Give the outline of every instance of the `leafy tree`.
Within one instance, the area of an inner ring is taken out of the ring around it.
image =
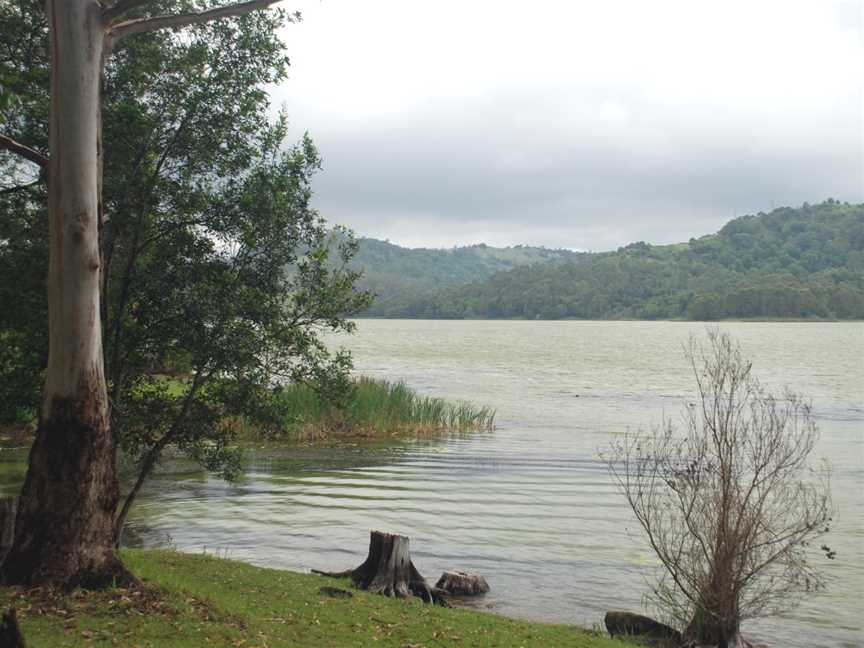
[[[428,295],[437,289],[451,287],[486,278],[499,271],[526,265],[578,261],[584,254],[561,249],[551,249],[523,246],[496,248],[482,244],[448,249],[405,249],[391,243],[362,237],[359,242],[358,251],[351,264],[352,268],[364,270],[358,285],[375,293],[377,298],[367,312],[370,316],[386,314],[389,310],[410,303],[419,295]],[[453,310],[449,307],[445,309],[448,317],[462,317],[462,309]]]
[[[427,288],[407,295],[388,293],[386,285],[374,288],[388,297],[377,302],[370,314],[398,317],[465,317],[469,304],[471,317],[578,318],[671,318],[716,319],[731,317],[810,317],[852,319],[864,317],[864,205],[851,205],[828,200],[824,204],[793,209],[787,208],[732,220],[716,234],[677,245],[653,246],[641,241],[608,253],[586,254],[554,263],[539,262],[477,275],[473,280],[431,291]],[[357,264],[365,271],[382,278],[389,263],[366,255]],[[401,250],[402,256],[420,252]]]
[[[751,372],[751,364],[727,335],[710,330],[707,348],[691,340],[687,353],[697,388],[696,400],[685,409],[686,428],[681,434],[669,420],[653,432],[631,434],[614,446],[608,462],[610,472],[626,498],[651,547],[663,566],[662,576],[652,592],[652,600],[677,622],[687,640],[723,647],[736,644],[742,620],[787,610],[801,595],[823,585],[820,575],[808,560],[807,546],[829,530],[832,512],[827,466],[811,470],[807,463],[819,435],[807,401],[787,390],[778,398],[765,390]],[[822,545],[830,558],[834,554]]]
[[[2,40],[3,77],[14,99],[3,113],[6,147],[21,158],[20,139],[45,150],[49,68],[54,82],[51,93],[71,113],[50,115],[52,138],[72,128],[93,151],[68,160],[51,139],[47,190],[38,172],[0,197],[3,212],[0,263],[17,273],[32,271],[20,285],[4,281],[3,297],[28,307],[0,321],[0,335],[15,342],[12,358],[0,357],[4,397],[25,408],[28,400],[10,392],[8,379],[25,364],[36,377],[44,365],[46,337],[51,337],[42,410],[18,517],[15,544],[3,568],[6,581],[101,584],[123,573],[114,549],[128,507],[165,447],[172,444],[210,468],[229,475],[237,462],[231,447],[232,415],[274,419],[267,389],[277,380],[317,379],[323,386],[344,383],[348,357],[329,357],[316,331],[351,328],[344,317],[369,302],[352,288],[357,275],[344,267],[355,246],[347,235],[333,248],[324,225],[309,206],[309,180],[320,163],[310,140],[284,151],[287,124],[283,115],[271,122],[263,85],[284,79],[287,61],[275,31],[289,17],[281,12],[249,13],[273,3],[262,0],[208,11],[198,2],[152,3],[124,0],[106,9],[89,0],[68,3],[49,2],[49,13],[72,34],[93,39],[97,50],[114,51],[104,71],[104,102],[99,93],[102,59],[80,61],[76,41],[47,50],[49,28],[36,1],[4,7],[0,14],[5,34],[31,33],[30,45]],[[76,270],[48,269],[49,286],[66,285],[77,297],[53,297],[51,336],[44,334],[45,302],[33,288],[45,271],[44,260],[24,265],[25,258],[42,259],[61,242],[74,245],[78,231],[87,251]],[[139,477],[119,514],[115,451],[118,444],[139,463]],[[50,198],[68,179],[83,198],[77,211]],[[90,345],[86,357],[71,358],[64,369],[50,358],[68,352],[85,332]],[[78,328],[57,319],[61,303],[87,318]],[[83,66],[85,87],[72,87],[73,98],[63,100],[64,82]],[[94,150],[100,128],[104,134],[104,180]],[[189,378],[170,382],[161,372],[180,371]],[[184,33],[150,30],[192,24]],[[39,164],[46,158],[34,148],[25,147]],[[16,159],[5,157],[4,168],[21,167]],[[75,51],[68,62],[62,59],[63,46]],[[240,19],[212,22],[216,18],[241,14]],[[77,376],[58,385],[55,375]],[[59,419],[52,404],[66,403]],[[33,394],[34,379],[20,390]]]

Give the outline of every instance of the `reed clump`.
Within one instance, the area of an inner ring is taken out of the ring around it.
[[[365,437],[393,436],[406,434],[451,433],[490,430],[494,428],[495,410],[488,407],[479,407],[463,401],[451,402],[442,398],[420,395],[401,381],[393,382],[365,377],[360,377],[354,381],[346,397],[338,404],[326,401],[312,387],[302,384],[294,384],[281,387],[276,397],[281,400],[282,409],[290,414],[282,430],[294,438],[319,438],[352,436]]]

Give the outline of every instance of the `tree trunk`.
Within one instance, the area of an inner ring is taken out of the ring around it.
[[[727,619],[721,619],[703,610],[697,611],[684,633],[685,637],[700,644],[716,646],[720,648],[730,648],[738,644],[739,634],[739,625],[736,614],[726,614]]]
[[[101,115],[100,96],[103,59],[106,54],[102,9],[98,0],[47,0],[51,53],[51,94],[49,137],[48,203],[50,242],[48,285],[49,319],[49,356],[39,423],[18,508],[14,542],[1,570],[6,583],[100,586],[127,577],[114,550],[114,516],[119,498],[115,444],[110,428],[103,359],[100,315]]]
[[[350,576],[355,585],[361,589],[391,597],[407,597],[411,595],[420,597],[424,602],[448,605],[438,588],[431,588],[410,559],[409,537],[391,534],[371,530],[369,550],[366,560],[355,569],[344,572],[324,572],[312,570],[319,574],[338,577]]]

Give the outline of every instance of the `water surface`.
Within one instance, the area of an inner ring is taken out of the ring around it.
[[[493,589],[478,605],[507,615],[588,625],[601,624],[604,611],[611,608],[639,609],[654,560],[598,455],[616,434],[658,423],[664,414],[676,418],[694,388],[681,350],[689,334],[704,335],[702,324],[656,322],[401,321],[362,320],[356,335],[333,341],[352,349],[358,373],[406,382],[423,393],[464,399],[498,408],[496,431],[436,440],[253,452],[245,480],[232,486],[173,462],[149,485],[132,517],[131,526],[146,546],[170,541],[182,550],[219,552],[258,564],[299,570],[352,568],[364,559],[370,528],[410,535],[417,568],[433,581],[444,569],[457,568],[484,573]],[[783,647],[864,646],[861,616],[864,585],[864,325],[857,323],[730,323],[721,327],[738,338],[764,383],[774,386],[788,385],[812,398],[822,435],[816,454],[833,462],[832,486],[840,516],[828,542],[838,553],[834,562],[815,556],[829,576],[829,589],[783,617],[745,624],[744,632]]]

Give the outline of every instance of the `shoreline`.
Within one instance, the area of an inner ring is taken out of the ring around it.
[[[864,319],[799,318],[773,318],[763,317],[741,318],[726,318],[714,320],[703,320],[678,318],[674,319],[654,318],[656,319],[630,318],[590,319],[584,318],[557,318],[553,319],[541,318],[534,319],[521,317],[499,318],[440,318],[364,316],[358,315],[351,319],[355,321],[373,320],[380,321],[425,321],[429,322],[438,321],[456,322],[460,321],[473,322],[603,322],[640,323],[644,322],[702,324],[743,323],[772,323],[776,324],[791,323],[864,323]]]
[[[398,648],[444,646],[551,646],[579,648],[628,648],[636,644],[609,638],[606,633],[571,625],[527,621],[461,607],[446,608],[425,604],[415,598],[393,599],[355,589],[348,579],[337,581],[311,574],[265,568],[206,554],[187,554],[174,551],[127,549],[122,552],[124,562],[142,582],[141,586],[97,592],[76,590],[65,594],[48,590],[0,587],[0,606],[15,606],[25,639],[33,646],[88,646],[99,643],[161,647],[237,646],[265,648],[284,646],[380,646]],[[325,589],[329,584],[351,593],[332,598]]]

